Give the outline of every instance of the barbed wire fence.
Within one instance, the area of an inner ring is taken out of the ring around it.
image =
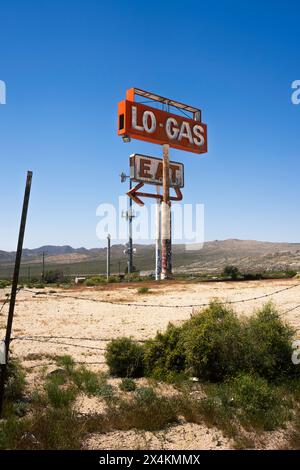
[[[109,304],[121,306],[139,307],[143,307],[172,308],[193,308],[200,307],[198,308],[209,306],[211,302],[202,303],[196,304],[186,304],[188,305],[180,304],[174,305],[142,303],[130,302],[119,302],[111,300],[97,299],[84,296],[75,296],[64,294],[53,293],[49,292],[33,291],[29,289],[23,288],[23,290],[34,294],[35,295],[48,295],[52,297],[71,299],[78,300],[88,301],[98,303]],[[300,283],[299,283],[276,290],[270,293],[248,298],[229,301],[220,301],[217,303],[224,305],[228,305],[258,300],[269,297],[294,288],[300,286]]]
[[[93,351],[106,352],[106,347],[87,345],[78,342],[85,342],[90,341],[96,343],[108,343],[116,338],[91,337],[81,336],[47,335],[26,335],[24,336],[13,336],[10,341],[20,341],[37,342],[58,345],[66,347],[85,349]],[[41,294],[45,295],[49,297],[62,298],[87,301],[129,307],[176,308],[201,308],[209,306],[211,302],[183,305],[170,305],[128,302],[118,302],[111,300],[96,299],[84,296],[74,296],[66,294],[62,294],[47,292],[35,291],[31,289],[20,287],[17,292],[23,291],[31,293],[35,298]],[[299,287],[300,282],[274,291],[267,294],[229,301],[217,301],[221,305],[229,305],[249,302],[271,297],[280,293]],[[282,312],[278,315],[281,317],[300,308],[300,304],[299,304]],[[94,364],[101,365],[106,363],[97,361],[95,362],[75,361],[75,364]],[[33,366],[27,366],[28,369],[53,365],[53,362],[48,364],[37,364]],[[142,339],[132,338],[133,342],[144,343],[149,339]],[[9,301],[9,295],[4,301],[0,309],[0,313]],[[76,341],[76,343],[70,342],[71,341]]]

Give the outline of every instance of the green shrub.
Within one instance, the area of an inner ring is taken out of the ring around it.
[[[136,389],[136,384],[134,380],[126,377],[125,379],[124,377],[119,385],[120,390],[125,391],[123,392],[128,392],[135,391]]]
[[[141,387],[136,390],[135,395],[135,400],[138,404],[145,405],[149,404],[149,405],[158,398],[158,397],[155,391],[152,387]]]
[[[292,342],[294,335],[294,330],[283,322],[274,306],[270,302],[248,319],[238,318],[231,308],[214,300],[209,306],[193,316],[190,320],[184,322],[180,327],[169,324],[165,333],[158,333],[154,339],[147,341],[143,347],[136,344],[128,338],[121,338],[110,343],[106,354],[106,359],[112,374],[123,377],[140,376],[144,371],[146,375],[159,380],[175,381],[179,378],[192,374],[202,379],[214,382],[223,381],[229,377],[233,377],[242,372],[257,374],[271,381],[285,380],[300,376],[300,367],[296,367],[291,361],[292,353]]]
[[[64,385],[64,381],[60,375],[51,375],[53,376],[48,376],[48,380],[45,386],[46,391],[48,400],[51,405],[55,408],[62,408],[70,406],[77,396],[77,392],[74,386],[62,387]]]
[[[140,294],[145,294],[149,293],[149,288],[144,286],[143,287],[139,287],[137,290],[137,293]]]
[[[260,280],[264,278],[263,273],[257,272],[255,273],[243,273],[243,275],[242,275],[244,280]]]
[[[290,403],[280,394],[279,390],[269,384],[265,379],[258,376],[252,376],[248,374],[240,374],[228,384],[229,395],[233,401],[233,406],[237,408],[237,415],[239,415],[241,422],[246,425],[248,424],[258,429],[271,430],[283,425],[286,420],[289,419],[289,411]]]
[[[103,276],[94,276],[85,280],[85,282],[84,282],[86,286],[91,287],[106,284],[107,281],[105,277]]]
[[[56,359],[57,364],[65,368],[67,372],[71,372],[73,369],[75,365],[75,362],[73,358],[69,355],[65,355],[61,356],[57,356]]]
[[[99,385],[99,378],[97,374],[87,369],[85,366],[82,366],[77,369],[72,371],[71,378],[74,383],[80,390],[85,391],[89,395],[96,395]]]
[[[290,270],[286,270],[285,272],[285,276],[288,278],[292,278],[296,276],[297,275],[297,271],[289,269]]]
[[[298,370],[293,364],[291,360],[292,354],[292,342],[294,334],[294,330],[282,321],[276,309],[272,303],[268,303],[253,316],[249,318],[246,328],[246,333],[244,349],[244,353],[248,369],[270,380],[286,377],[298,372]]]
[[[128,401],[125,400],[120,402],[119,407],[119,420],[121,418],[118,428],[125,429],[131,429],[133,428],[148,431],[153,431],[162,429],[167,425],[175,422],[178,420],[177,416],[178,410],[176,404],[173,399],[157,395],[153,388],[149,387],[142,387],[137,389],[132,400]]]
[[[109,283],[118,283],[120,281],[119,276],[115,276],[117,275],[113,276],[109,276],[109,277],[107,281]]]
[[[186,357],[184,346],[181,340],[182,331],[182,327],[177,327],[171,324],[169,324],[165,333],[157,333],[156,337],[152,340],[147,341],[145,345],[145,350],[144,357],[146,374],[154,377],[159,380],[164,380],[169,373],[180,373],[185,369]]]
[[[3,289],[11,285],[11,282],[6,280],[0,280],[0,289]]]
[[[209,306],[184,324],[182,328],[182,340],[186,358],[186,366],[192,368],[194,374],[198,377],[209,380],[216,381],[222,381],[226,376],[230,376],[235,374],[244,367],[243,336],[243,322],[239,320],[231,309],[217,302],[212,302]]]
[[[65,280],[64,273],[58,270],[54,270],[52,271],[47,271],[44,276],[43,280],[46,284],[57,283],[63,283]]]
[[[255,429],[260,430],[273,430],[284,425],[286,421],[291,418],[290,408],[291,404],[290,400],[286,398],[283,392],[280,388],[270,385],[265,379],[248,374],[242,373],[235,378],[224,382],[215,384],[208,383],[203,386],[206,396],[200,399],[196,399],[187,394],[180,397],[180,413],[188,422],[192,422],[200,424],[204,422],[209,426],[216,426],[221,429],[228,436],[236,438],[240,431],[240,425],[249,430]]]
[[[114,386],[105,382],[99,384],[95,394],[96,395],[102,398],[107,402],[109,403],[115,400],[115,390]]]
[[[143,375],[144,367],[144,348],[135,342],[130,338],[123,337],[118,339],[113,340],[108,344],[105,356],[107,364],[112,375],[123,377],[139,377]]]
[[[239,276],[240,275],[239,270],[236,266],[228,265],[227,267],[226,265],[222,273],[222,275],[223,277],[233,279],[231,280],[236,280]]]
[[[12,402],[20,400],[24,396],[25,382],[25,374],[18,360],[14,359],[10,359],[8,363],[7,370],[7,378],[5,384],[5,399]]]

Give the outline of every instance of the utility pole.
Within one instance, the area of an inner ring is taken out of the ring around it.
[[[109,234],[107,237],[107,280],[109,280],[110,276],[110,258],[111,242],[111,237]]]
[[[132,218],[133,220],[132,208],[133,202],[131,198],[129,198],[129,212],[128,216],[129,226],[129,236],[128,255],[128,274],[131,274],[133,271],[133,248],[132,229]],[[133,189],[132,188],[132,183],[130,177],[129,179],[129,190]]]
[[[43,250],[42,255],[42,281],[44,281],[45,277],[45,253]]]
[[[1,344],[4,346],[4,362],[1,366],[0,389],[0,417],[2,413],[7,366],[13,321],[15,304],[18,285],[21,261],[23,246],[27,215],[28,210],[31,186],[32,178],[32,172],[28,170],[24,197],[22,213],[17,248],[15,262],[13,278],[10,298],[10,302],[4,343]]]
[[[133,202],[131,198],[129,198],[129,209],[130,210],[126,211],[125,217],[128,222],[128,232],[129,236],[128,245],[126,250],[127,258],[128,256],[127,263],[127,271],[130,275],[133,271],[133,257],[134,249],[133,251],[132,221],[134,217],[133,212],[132,205],[133,207]],[[122,183],[129,179],[129,190],[133,189],[132,188],[132,182],[129,175],[128,177],[123,171],[120,176],[121,177],[121,181]]]
[[[163,148],[163,196],[161,206],[162,225],[161,229],[162,247],[162,264],[161,279],[165,279],[169,278],[172,274],[172,257],[171,234],[171,215],[170,188],[169,158],[169,145],[164,143]]]

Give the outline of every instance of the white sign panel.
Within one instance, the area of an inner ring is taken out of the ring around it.
[[[156,185],[163,185],[163,160],[155,157],[144,155],[138,154],[134,154],[130,156],[130,175],[132,181],[141,182]],[[170,161],[170,187],[176,188],[184,188],[184,166],[182,163]]]

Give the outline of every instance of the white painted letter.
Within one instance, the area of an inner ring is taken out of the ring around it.
[[[193,140],[195,144],[196,145],[200,146],[204,145],[205,141],[204,136],[201,134],[204,134],[204,130],[202,126],[198,125],[197,125],[193,127],[193,132],[196,137],[195,136]]]
[[[181,127],[179,135],[178,140],[181,141],[183,137],[188,139],[191,144],[193,143],[193,140],[191,131],[189,123],[183,121]]]
[[[172,140],[177,138],[179,133],[179,129],[175,126],[178,126],[176,119],[171,117],[172,118],[168,118],[166,122],[166,131],[168,138]]]
[[[150,111],[145,111],[143,115],[143,124],[145,131],[149,133],[153,133],[156,129],[156,119],[154,113]],[[149,128],[148,122],[148,118],[152,119],[151,120],[151,125]]]
[[[140,131],[144,131],[144,127],[137,124],[137,108],[136,106],[132,106],[132,128]]]

